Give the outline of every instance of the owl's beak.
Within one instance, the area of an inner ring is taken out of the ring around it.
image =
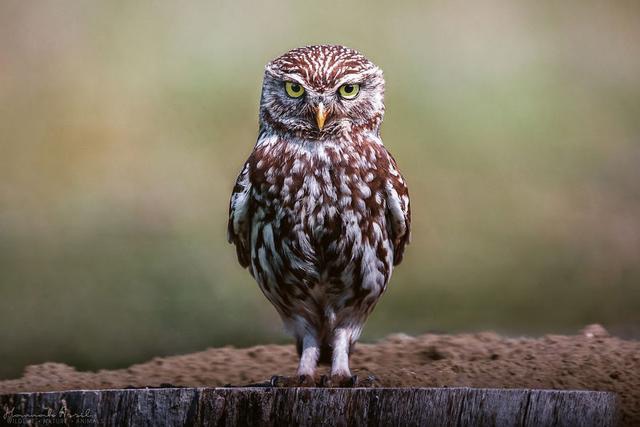
[[[322,102],[321,101],[318,105],[316,112],[316,122],[319,129],[320,130],[322,130],[324,126],[325,121],[328,115],[328,112],[326,111],[324,106]]]

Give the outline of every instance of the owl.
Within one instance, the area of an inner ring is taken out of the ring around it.
[[[355,50],[343,46],[319,45],[294,49],[266,64],[259,110],[259,134],[254,148],[239,175],[231,195],[227,237],[236,247],[239,263],[247,268],[282,319],[286,330],[295,338],[300,359],[297,374],[301,382],[314,377],[319,362],[331,364],[330,380],[339,384],[354,383],[349,366],[349,356],[368,316],[385,290],[394,266],[400,263],[410,236],[410,210],[408,188],[394,159],[384,146],[380,136],[380,127],[385,110],[383,100],[385,83],[381,69]]]

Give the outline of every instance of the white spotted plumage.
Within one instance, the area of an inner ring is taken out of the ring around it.
[[[410,234],[410,215],[408,190],[395,162],[379,139],[379,128],[384,112],[383,98],[384,82],[380,69],[357,52],[341,46],[310,46],[288,52],[266,65],[260,109],[260,130],[258,140],[237,181],[230,201],[229,240],[235,244],[240,264],[247,267],[296,339],[301,357],[298,374],[313,375],[319,360],[331,361],[333,376],[349,376],[348,353],[360,335],[365,320],[386,288],[394,266],[400,262]],[[353,100],[341,99],[337,91],[342,84],[357,84],[360,91]],[[304,86],[305,96],[295,99],[285,93],[284,84],[288,80]],[[322,126],[314,117],[327,109],[326,122]]]

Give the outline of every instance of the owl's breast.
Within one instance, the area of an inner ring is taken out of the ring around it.
[[[327,144],[306,149],[291,150],[289,146],[284,146],[279,150],[266,150],[263,157],[255,163],[252,179],[257,207],[255,214],[256,225],[270,223],[274,239],[280,244],[282,254],[300,256],[313,262],[317,270],[344,266],[371,244],[380,252],[385,252],[377,246],[388,237],[385,216],[384,182],[376,165],[368,156],[369,152],[342,148],[336,145]]]
[[[286,318],[297,306],[302,314],[307,311],[305,304],[299,307],[294,302],[315,301],[310,307],[329,305],[335,309],[342,307],[371,307],[386,287],[393,267],[393,250],[385,213],[386,207],[384,170],[376,167],[371,150],[344,149],[329,145],[307,147],[291,144],[265,145],[254,151],[250,166],[250,173],[252,206],[250,240],[251,264],[252,272],[264,293]]]

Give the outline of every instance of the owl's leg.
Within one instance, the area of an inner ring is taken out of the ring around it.
[[[297,376],[293,377],[274,376],[271,380],[271,385],[278,387],[315,387],[316,384],[314,376],[320,354],[320,350],[318,342],[314,335],[307,333],[302,339],[298,341],[300,356],[300,360],[297,372]]]
[[[349,367],[349,353],[353,331],[348,328],[337,328],[334,333],[331,375],[331,383],[334,385],[344,387],[354,387],[357,382],[357,376],[352,376]]]
[[[313,334],[306,334],[302,340],[302,348],[297,375],[313,377],[314,376],[320,354],[320,349],[318,341]]]

